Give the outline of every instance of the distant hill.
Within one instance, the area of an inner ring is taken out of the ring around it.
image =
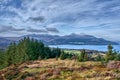
[[[116,42],[119,44],[120,44],[120,41]]]
[[[74,34],[67,35],[63,36],[54,35],[44,34],[36,35],[38,34],[30,34],[32,35],[27,35],[19,37],[3,37],[5,38],[1,37],[0,38],[0,46],[7,46],[10,42],[14,41],[18,41],[24,37],[30,36],[28,37],[33,38],[43,42],[44,43],[48,45],[59,45],[66,44],[81,45],[106,45],[110,44],[117,45],[118,43],[106,40],[102,38],[97,38],[93,36],[89,35]]]
[[[114,45],[118,44],[118,43],[106,40],[102,38],[97,38],[93,36],[89,35],[85,35],[75,34],[65,35],[65,36],[51,35],[45,34],[41,35],[37,35],[33,34],[34,35],[26,35],[36,39],[41,41],[45,43],[45,44],[52,45],[58,45],[67,44],[82,45],[103,45],[114,44]]]
[[[7,46],[5,45],[9,45],[10,41],[11,42],[13,41],[2,37],[0,37],[0,48],[3,48]]]

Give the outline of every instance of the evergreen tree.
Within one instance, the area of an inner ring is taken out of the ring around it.
[[[116,56],[115,60],[120,61],[120,54],[119,52]]]
[[[77,61],[81,62],[82,60],[83,62],[83,56],[80,54],[78,54],[77,57]]]
[[[65,52],[63,50],[60,56],[61,61],[62,60],[66,59],[66,57],[67,57]]]
[[[84,61],[87,61],[88,60],[88,56],[86,52],[85,51],[84,49],[82,53],[84,54]]]
[[[45,55],[47,59],[50,58],[51,58],[51,49],[49,47],[45,47],[44,49]]]
[[[29,60],[45,59],[46,57],[46,59],[49,58],[53,58],[57,57],[58,59],[59,55],[60,57],[61,51],[59,48],[53,49],[51,52],[51,49],[43,44],[44,43],[37,41],[39,40],[32,39],[28,37],[24,37],[24,39],[21,39],[17,44],[14,42],[10,44],[5,53],[5,57],[4,55],[5,59],[4,62],[4,66],[8,66],[12,64],[17,64],[22,63]],[[3,63],[1,59],[2,55],[0,53],[0,63]]]
[[[66,53],[67,58],[71,60],[74,55],[74,53]]]
[[[82,50],[80,54],[77,56],[77,60],[80,61],[87,61],[88,60],[88,56],[86,52],[84,51],[86,50]]]
[[[3,51],[0,50],[0,69],[1,69],[4,67],[3,63],[4,65],[4,58],[5,60],[4,56],[5,56]]]
[[[112,45],[108,45],[108,52],[106,54],[105,59],[107,63],[109,60],[114,60],[113,50],[113,46]]]
[[[113,52],[115,60],[114,58],[114,60],[120,61],[120,55],[119,51],[114,50]]]
[[[61,50],[58,48],[54,48],[52,49],[51,58],[53,58],[60,57],[61,53]]]
[[[99,53],[95,59],[95,61],[102,61],[103,58]]]
[[[8,49],[5,54],[5,66],[8,66],[14,63],[17,63],[15,62],[16,60],[15,61],[16,53],[16,43],[14,42],[12,43],[11,43]]]
[[[33,43],[36,43],[29,39],[31,38],[27,37],[28,38],[25,37],[24,39],[20,40],[18,44],[17,43],[17,46],[15,42],[11,43],[7,50],[5,54],[5,65],[8,66],[12,64],[16,64],[24,62],[28,60],[32,60],[37,59],[35,57],[37,56],[32,54],[34,54],[34,52],[38,52],[36,50],[36,47],[39,48],[35,45],[38,45]],[[39,56],[38,54],[37,57]]]

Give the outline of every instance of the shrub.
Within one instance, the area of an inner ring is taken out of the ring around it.
[[[60,56],[61,61],[62,60],[66,59],[66,54],[63,50]]]
[[[77,59],[77,61],[87,61],[88,60],[88,56],[86,52],[84,51],[86,50],[82,50],[80,54],[78,54]]]

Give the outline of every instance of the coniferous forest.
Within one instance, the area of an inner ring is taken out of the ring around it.
[[[3,68],[11,65],[12,64],[19,64],[27,61],[34,60],[38,60],[52,58],[56,58],[60,56],[61,52],[62,51],[58,48],[55,48],[51,49],[47,46],[43,44],[43,43],[39,41],[34,39],[30,39],[29,37],[25,37],[25,38],[19,41],[18,43],[14,42],[10,44],[6,50],[7,51],[1,51],[0,54],[0,64],[2,64],[2,66],[0,66],[0,68]]]

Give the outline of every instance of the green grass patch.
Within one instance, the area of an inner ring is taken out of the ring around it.
[[[35,73],[39,72],[44,71],[47,69],[45,68],[27,68],[23,71],[26,72],[31,73]]]
[[[66,53],[75,54],[79,54],[82,53],[78,50],[66,50],[65,48],[64,52]]]

